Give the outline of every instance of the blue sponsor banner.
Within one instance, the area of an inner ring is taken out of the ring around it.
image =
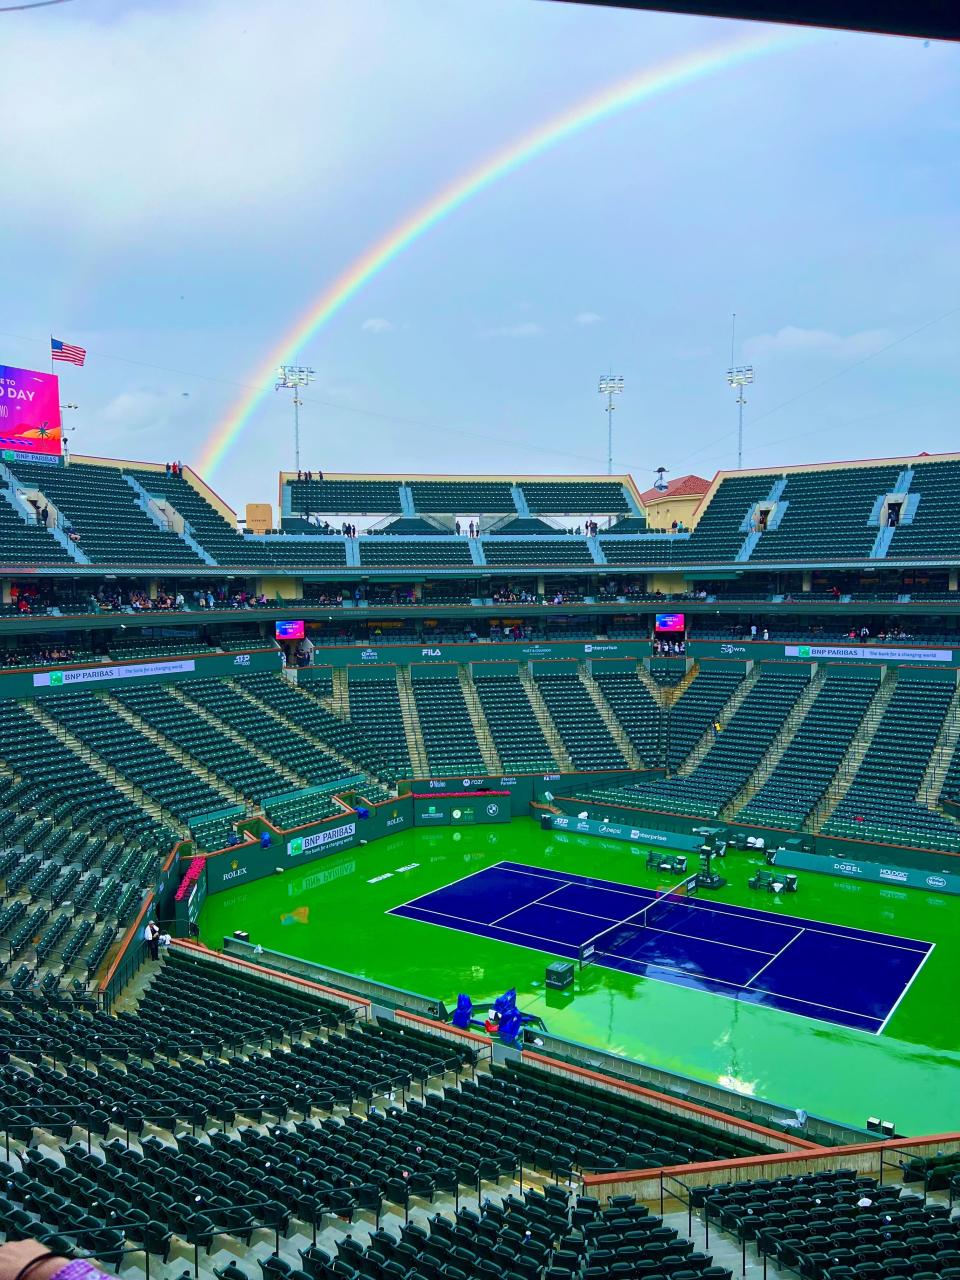
[[[692,851],[699,850],[703,843],[703,836],[649,827],[640,827],[565,814],[561,815],[551,814],[549,818],[551,830],[576,834],[584,834],[673,850]]]

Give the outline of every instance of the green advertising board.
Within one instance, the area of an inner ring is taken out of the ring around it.
[[[379,664],[411,665],[417,664],[486,662],[490,660],[507,661],[524,664],[540,660],[572,659],[582,661],[609,659],[639,661],[651,655],[651,643],[645,640],[572,642],[465,643],[410,645],[391,644],[385,636],[365,647],[355,645],[318,648],[316,654],[317,665],[342,666],[375,666]]]
[[[862,880],[930,891],[943,894],[960,895],[960,874],[910,867],[889,863],[866,861],[854,858],[839,858],[826,854],[812,854],[789,850],[779,850],[773,856],[774,865],[793,870],[807,870],[857,880]]]
[[[419,826],[467,826],[509,822],[512,815],[511,796],[487,794],[461,796],[432,796],[414,799],[414,825]]]
[[[63,694],[83,690],[95,690],[160,681],[164,682],[280,671],[282,666],[279,652],[258,652],[217,654],[149,661],[108,664],[94,664],[33,672],[0,672],[0,699]]]
[[[726,642],[688,641],[686,648],[686,657],[696,659],[723,659],[736,661],[791,660],[825,663],[859,663],[901,666],[920,666],[929,671],[960,666],[960,651],[954,649],[918,646],[876,645],[852,643],[816,644],[788,644],[773,642],[743,640]]]

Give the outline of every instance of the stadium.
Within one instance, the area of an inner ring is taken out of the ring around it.
[[[727,1277],[750,1266],[812,1280],[953,1275],[960,1255],[951,1198],[960,1188],[960,1064],[953,990],[960,883],[959,455],[927,455],[687,476],[644,490],[629,476],[280,474],[276,504],[251,504],[240,518],[190,466],[63,455],[57,441],[5,449],[0,467],[2,907],[3,1230],[126,1274],[331,1277]]]

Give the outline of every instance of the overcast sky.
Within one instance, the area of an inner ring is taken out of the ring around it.
[[[732,312],[738,312],[737,359],[756,366],[745,417],[747,466],[957,449],[960,322],[960,47],[826,32],[817,38],[700,80],[594,125],[479,193],[381,271],[298,354],[318,372],[303,409],[304,465],[334,471],[604,471],[605,421],[595,382],[609,369],[627,381],[616,414],[615,464],[647,487],[656,466],[705,474],[736,464],[736,409],[726,381]],[[142,0],[77,0],[32,12],[0,13],[4,74],[0,81],[0,363],[46,368],[49,333],[91,350],[84,370],[61,366],[64,400],[77,402],[72,451],[151,460],[192,459],[287,328],[350,262],[446,183],[587,95],[672,55],[727,40],[747,25],[526,0]],[[290,401],[271,392],[212,481],[233,504],[276,498],[276,471],[293,463]]]

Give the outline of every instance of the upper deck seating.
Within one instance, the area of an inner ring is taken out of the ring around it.
[[[417,512],[458,515],[471,515],[508,513],[516,510],[510,481],[458,480],[412,480],[409,485]]]
[[[621,482],[614,480],[579,480],[567,481],[557,480],[553,481],[521,481],[520,484],[529,509],[532,513],[594,516],[604,514],[618,514],[630,510]]]
[[[355,479],[304,480],[288,479],[288,486],[293,514],[389,515],[401,513],[399,482],[395,480]]]
[[[0,564],[13,565],[66,564],[71,558],[41,523],[28,524],[22,519],[7,497],[4,489],[0,488]]]
[[[778,526],[762,534],[750,557],[750,563],[775,562],[829,562],[867,559],[877,537],[878,525],[868,524],[877,498],[891,491],[903,468],[897,465],[808,470],[789,473],[781,499],[789,504]]]
[[[544,537],[528,540],[515,537],[484,537],[483,542],[484,554],[489,565],[500,567],[530,568],[540,566],[558,567],[592,565],[594,561],[585,539],[568,536],[555,540]]]
[[[204,562],[175,532],[162,530],[137,504],[137,493],[125,480],[120,468],[72,462],[67,468],[17,460],[15,475],[24,485],[38,490],[57,507],[79,536],[78,546],[93,563],[120,566],[155,564],[199,567]]]

